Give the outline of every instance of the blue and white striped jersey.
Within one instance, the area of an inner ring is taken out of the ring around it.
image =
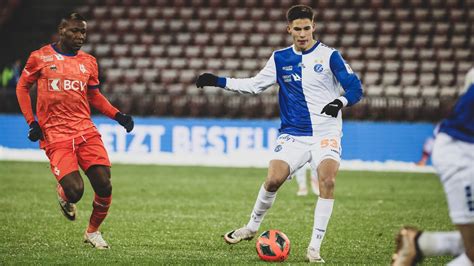
[[[460,140],[465,142],[474,143],[474,82],[468,88],[464,95],[460,97],[455,106],[449,117],[441,122],[440,128],[439,132],[443,132],[451,136],[452,138]]]
[[[225,89],[242,93],[260,93],[277,82],[280,88],[279,93],[280,116],[281,122],[280,133],[285,133],[297,136],[323,136],[329,134],[342,137],[342,119],[340,114],[335,118],[321,113],[324,106],[337,98],[341,100],[346,107],[356,103],[362,98],[362,88],[360,80],[350,67],[343,59],[338,51],[323,44],[318,41],[311,49],[303,52],[296,51],[294,45],[274,52],[262,70],[255,77],[242,79],[228,78],[218,78],[218,85]],[[340,96],[343,91],[341,87],[345,90],[344,96]]]

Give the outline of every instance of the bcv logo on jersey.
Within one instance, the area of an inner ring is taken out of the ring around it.
[[[85,91],[87,84],[87,83],[78,80],[58,79],[48,79],[48,90],[51,91],[67,91],[71,90],[78,91]]]

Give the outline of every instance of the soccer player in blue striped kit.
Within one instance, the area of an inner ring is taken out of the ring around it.
[[[405,227],[400,230],[396,240],[397,248],[392,257],[392,265],[399,266],[414,265],[425,256],[453,255],[457,257],[447,265],[452,266],[474,266],[474,67],[466,76],[466,91],[459,99],[449,117],[441,122],[434,144],[432,157],[433,163],[443,185],[447,200],[450,218],[458,230],[449,232],[424,232],[412,227]]]
[[[314,39],[315,24],[313,11],[309,6],[299,5],[290,8],[287,13],[288,31],[294,41],[292,46],[273,52],[265,66],[255,77],[238,79],[219,77],[209,73],[200,74],[196,83],[196,87],[214,86],[235,92],[257,94],[276,83],[280,86],[279,99],[281,124],[280,133],[269,165],[267,177],[258,194],[249,222],[246,226],[229,232],[224,235],[225,242],[235,244],[243,240],[250,240],[255,236],[267,211],[273,204],[278,189],[295,171],[309,161],[316,167],[320,178],[320,196],[316,204],[312,237],[307,252],[307,259],[311,262],[324,262],[320,255],[320,249],[333,208],[335,179],[339,168],[341,149],[340,142],[342,135],[342,108],[356,103],[362,98],[362,88],[360,80],[341,56],[339,52]]]

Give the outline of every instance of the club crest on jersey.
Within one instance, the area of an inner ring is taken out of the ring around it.
[[[48,79],[48,91],[56,92],[63,91],[71,91],[69,90],[78,91],[85,91],[86,89],[87,83],[78,80],[60,79]]]
[[[84,74],[86,72],[86,68],[85,67],[83,64],[79,64],[79,67],[80,71]]]
[[[316,64],[314,67],[314,71],[318,73],[321,73],[324,69],[322,64]]]

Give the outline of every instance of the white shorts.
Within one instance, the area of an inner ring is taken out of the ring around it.
[[[311,162],[312,168],[316,169],[322,160],[329,158],[334,160],[340,162],[342,148],[340,144],[340,136],[334,137],[324,137],[302,136],[294,136],[287,134],[281,134],[276,141],[276,145],[272,154],[272,160],[282,160],[289,164],[290,170],[290,176],[301,167],[308,162]]]
[[[457,140],[444,133],[439,133],[436,138],[432,156],[433,164],[440,177],[442,183],[447,197],[448,206],[451,219],[454,224],[474,224],[474,144],[469,143]]]

